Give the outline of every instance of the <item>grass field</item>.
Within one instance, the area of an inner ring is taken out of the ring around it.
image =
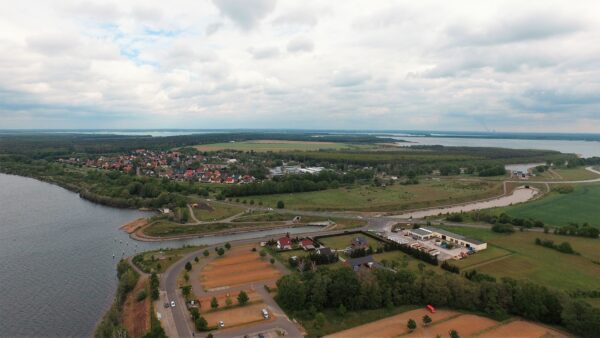
[[[254,140],[253,141],[231,142],[200,145],[193,147],[200,151],[214,151],[227,150],[248,151],[263,152],[302,151],[311,151],[323,149],[337,150],[344,149],[359,149],[367,147],[343,143],[325,142],[272,140]]]
[[[598,178],[598,175],[585,169],[583,166],[578,168],[553,169],[550,171],[544,171],[546,172],[536,174],[536,177],[531,179],[534,180],[586,180]]]
[[[428,207],[458,203],[496,196],[502,193],[502,185],[498,182],[467,182],[445,181],[425,181],[417,185],[395,185],[384,187],[375,187],[368,185],[353,186],[312,192],[258,196],[248,197],[257,201],[262,201],[265,206],[276,206],[277,201],[282,200],[287,208],[301,210],[351,210],[374,211],[394,211]]]
[[[571,222],[580,223],[587,222],[597,227],[600,227],[600,185],[581,185],[575,186],[574,192],[567,194],[552,193],[541,199],[527,203],[501,209],[497,210],[498,213],[505,212],[510,216],[522,218],[531,218],[542,221],[547,224],[557,226],[566,225]]]
[[[199,249],[199,246],[185,246],[185,247],[173,249],[163,249],[148,251],[141,253],[134,257],[141,257],[141,259],[135,258],[133,261],[135,265],[143,271],[149,273],[154,270],[158,273],[163,273],[166,269],[185,255]]]
[[[368,244],[375,248],[377,247],[378,241],[372,238],[359,233],[360,234],[351,234],[336,236],[326,237],[318,239],[318,241],[327,247],[340,250],[350,246],[352,239],[358,237],[362,237],[366,239]]]
[[[526,279],[539,284],[566,290],[583,289],[581,290],[597,289],[600,278],[600,265],[595,264],[591,261],[600,259],[600,240],[576,237],[562,236],[537,232],[519,232],[509,235],[495,233],[485,229],[458,227],[443,227],[450,231],[486,241],[493,250],[489,255],[499,257],[506,251],[514,254],[495,260],[482,253],[481,260],[477,266],[478,254],[463,261],[453,262],[458,265],[464,264],[464,267],[475,266],[478,271],[498,277],[511,277],[517,279]],[[534,244],[535,238],[550,239],[557,243],[567,241],[580,255],[572,255],[566,254]],[[489,262],[484,262],[487,257]]]
[[[242,213],[246,210],[244,208],[224,203],[215,202],[211,202],[208,204],[211,209],[197,208],[192,208],[195,216],[198,220],[203,221],[214,221],[219,220],[233,216]]]
[[[145,235],[156,237],[168,237],[170,236],[204,234],[228,230],[247,228],[255,228],[264,227],[265,223],[216,223],[193,225],[187,225],[171,222],[167,220],[159,220],[153,223],[152,223],[142,230]],[[271,226],[276,226],[273,224],[268,224]]]
[[[309,224],[315,222],[325,222],[330,220],[336,223],[336,229],[350,229],[360,227],[367,224],[365,220],[337,218],[333,218],[314,216],[302,216],[298,224]],[[236,218],[233,222],[274,222],[278,221],[283,222],[288,221],[292,221],[296,215],[283,213],[269,212],[260,212]]]

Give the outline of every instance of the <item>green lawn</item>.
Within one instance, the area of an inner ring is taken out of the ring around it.
[[[598,178],[598,175],[585,169],[583,166],[578,168],[552,169],[552,172],[537,173],[535,178],[532,179],[536,180],[586,180]]]
[[[288,209],[321,210],[353,210],[376,211],[394,211],[458,203],[495,196],[502,193],[501,182],[476,182],[440,181],[426,180],[417,185],[402,185],[398,184],[385,187],[374,187],[370,185],[360,185],[312,192],[257,196],[247,197],[256,201],[262,201],[265,206],[276,207],[277,201],[282,200]]]
[[[600,240],[577,237],[562,236],[537,232],[519,232],[509,235],[495,233],[489,230],[459,227],[443,227],[448,230],[471,237],[487,241],[490,246],[507,251],[511,251],[515,253],[507,258],[480,264],[476,267],[478,271],[498,277],[511,277],[517,279],[526,279],[539,284],[567,290],[573,290],[578,288],[584,290],[597,289],[600,278],[600,265],[594,264],[592,260],[600,260]],[[574,255],[564,254],[554,250],[533,244],[537,236],[541,239],[550,239],[557,243],[568,241],[580,255]],[[471,258],[477,259],[477,255],[455,263],[468,265]],[[489,255],[501,254],[501,251]]]
[[[143,233],[149,236],[160,237],[167,237],[181,235],[187,235],[204,234],[228,230],[244,228],[264,227],[265,223],[216,223],[193,225],[185,225],[172,222],[165,220],[158,220],[143,229]]]
[[[506,208],[497,210],[502,211],[513,217],[526,218],[531,218],[542,221],[547,224],[555,226],[567,225],[569,222],[581,223],[587,222],[597,227],[600,227],[600,185],[576,185],[574,192],[567,194],[552,193],[541,199],[527,203],[521,204]]]
[[[344,149],[363,149],[368,147],[364,145],[355,145],[343,143],[327,142],[290,141],[278,140],[251,140],[253,141],[231,142],[200,145],[194,147],[200,151],[213,151],[228,150],[247,151],[266,152],[270,151],[274,152],[289,151],[313,151],[323,149],[335,150]]]
[[[163,249],[148,251],[136,255],[133,261],[135,265],[143,271],[148,273],[155,271],[158,273],[163,273],[166,269],[185,255],[191,252],[198,250],[200,246],[185,246],[185,247],[173,249]]]
[[[246,209],[241,207],[224,203],[218,202],[207,202],[212,209],[213,210],[209,210],[200,208],[193,208],[194,214],[197,219],[201,221],[215,221],[230,217],[244,212]]]
[[[467,269],[485,264],[485,263],[499,259],[503,257],[505,258],[513,254],[512,252],[502,248],[492,245],[488,244],[488,248],[480,252],[476,252],[476,253],[464,259],[457,261],[453,261],[452,264],[457,266],[462,269]]]
[[[379,241],[365,235],[359,233],[357,234],[351,234],[336,236],[320,238],[318,241],[327,247],[334,249],[344,249],[350,246],[352,239],[360,236],[366,239],[368,244],[375,248],[376,248]]]
[[[433,269],[437,269],[436,267],[425,263],[410,256],[400,251],[388,251],[388,252],[373,254],[373,258],[378,262],[383,264],[387,260],[387,266],[395,269],[396,270],[407,269],[415,272],[419,271],[419,263],[423,263],[425,265],[425,269],[433,271]]]

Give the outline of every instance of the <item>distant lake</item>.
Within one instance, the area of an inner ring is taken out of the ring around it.
[[[448,146],[471,147],[494,147],[518,149],[529,149],[554,150],[566,153],[572,153],[577,154],[582,157],[592,157],[596,156],[600,157],[600,142],[594,141],[547,140],[499,139],[483,138],[435,137],[421,137],[395,136],[394,138],[407,141],[412,143],[397,143],[401,146],[422,145],[437,145]]]
[[[116,286],[116,266],[119,256],[161,247],[179,247],[185,244],[209,244],[247,238],[253,238],[288,232],[293,233],[315,231],[315,227],[285,228],[251,233],[163,242],[136,242],[118,229],[120,225],[136,218],[147,216],[151,213],[132,210],[111,208],[95,204],[80,198],[76,194],[53,185],[23,177],[0,174],[0,284],[2,292],[0,299],[0,336],[50,336],[54,337],[77,336],[89,336],[97,323],[112,302]],[[112,259],[114,253],[117,259]]]

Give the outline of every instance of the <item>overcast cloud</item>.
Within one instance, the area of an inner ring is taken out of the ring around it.
[[[171,1],[38,1],[25,0],[0,2],[0,128],[316,128],[339,129],[399,129],[600,132],[600,2],[594,1],[324,1],[241,0]]]

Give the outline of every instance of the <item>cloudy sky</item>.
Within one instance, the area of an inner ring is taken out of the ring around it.
[[[598,1],[422,1],[194,0],[95,1],[22,0],[0,2],[0,128],[309,128],[332,129],[395,129],[600,132],[600,6]]]

